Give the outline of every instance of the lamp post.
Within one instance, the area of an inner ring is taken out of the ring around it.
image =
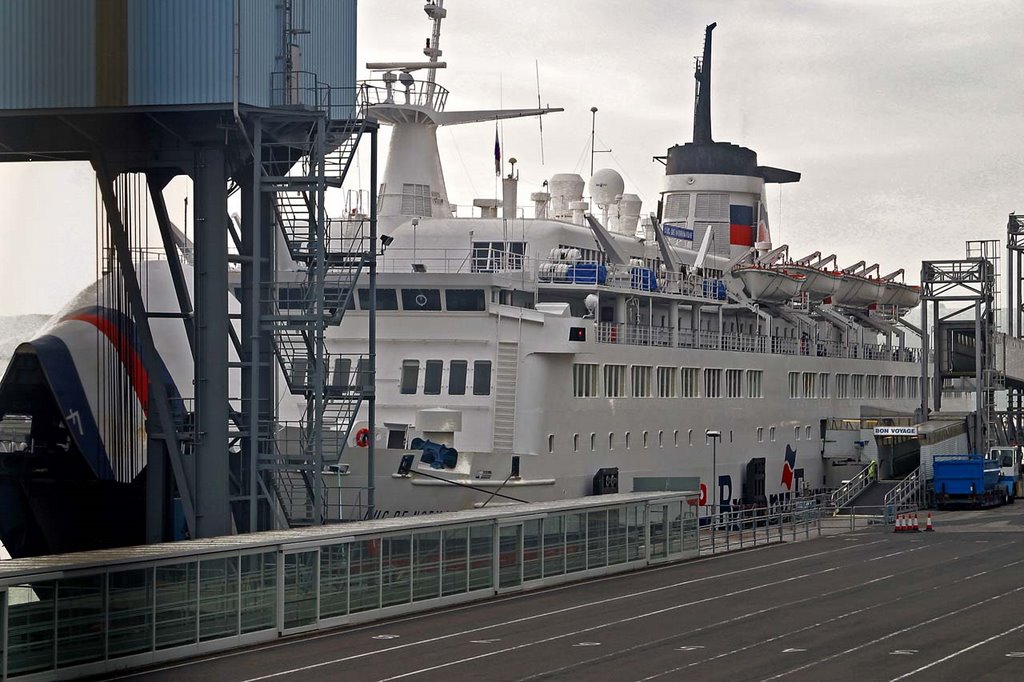
[[[712,475],[712,514],[714,515],[717,510],[717,442],[721,439],[722,433],[717,430],[706,430],[705,434],[706,440],[711,440],[713,454]]]

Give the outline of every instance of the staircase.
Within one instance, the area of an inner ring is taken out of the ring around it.
[[[362,118],[331,120],[329,97],[322,111],[310,111],[305,135],[297,135],[293,120],[279,129],[288,133],[277,136],[272,128],[256,147],[256,157],[261,169],[260,191],[272,198],[273,215],[296,269],[278,275],[276,285],[263,291],[263,325],[273,338],[273,349],[290,393],[306,399],[306,407],[300,422],[269,425],[261,429],[269,439],[256,466],[276,498],[271,505],[279,516],[278,524],[290,527],[322,524],[327,518],[327,502],[322,475],[324,465],[338,462],[366,392],[373,384],[372,363],[367,355],[344,355],[329,353],[324,340],[326,328],[339,325],[352,301],[356,283],[373,256],[369,220],[361,216],[334,221],[327,218],[324,199],[326,187],[342,187],[368,122]]]

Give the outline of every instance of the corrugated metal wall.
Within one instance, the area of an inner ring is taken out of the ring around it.
[[[233,7],[232,0],[130,0],[128,7],[128,48],[129,70],[128,105],[148,105],[182,103],[225,103],[231,101]]]
[[[95,3],[91,0],[4,0],[0,5],[0,108],[16,108],[87,107],[95,104]]]
[[[16,109],[138,105],[228,104],[232,98],[233,0],[1,0],[0,5],[0,108]],[[316,73],[319,82],[355,90],[356,0],[294,0],[294,27],[310,31],[295,38],[302,51],[302,70]],[[271,73],[282,70],[283,20],[280,0],[240,0],[241,49],[240,102],[263,107],[271,104]]]

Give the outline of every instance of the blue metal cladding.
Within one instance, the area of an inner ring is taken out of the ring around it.
[[[319,82],[326,83],[335,88],[332,98],[332,104],[335,108],[331,115],[338,116],[339,96],[347,97],[349,106],[354,100],[356,69],[356,39],[357,5],[356,0],[295,0],[293,26],[310,31],[295,36],[295,43],[301,47],[301,70],[315,73]]]
[[[128,6],[128,105],[144,105],[228,103],[232,101],[233,0],[132,0]]]
[[[236,0],[110,0],[98,24],[96,0],[0,0],[0,109],[93,107],[99,105],[122,106],[228,104],[232,102],[234,14]],[[332,104],[351,103],[355,85],[356,0],[293,0],[294,41],[301,48],[301,70],[314,73],[317,81],[345,91],[334,90]],[[283,13],[281,0],[238,0],[240,34],[239,102],[254,106],[271,106],[272,73],[283,71]]]
[[[89,107],[95,104],[95,3],[91,0],[4,0],[0,5],[0,108],[11,109]]]

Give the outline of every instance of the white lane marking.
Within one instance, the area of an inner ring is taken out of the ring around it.
[[[883,555],[867,560],[867,561],[871,562],[894,557],[913,552],[918,551],[925,548],[923,544],[922,546],[916,547],[887,554]]]
[[[892,632],[859,645],[781,673],[764,679],[765,681],[778,679],[788,675],[802,671],[814,666],[869,647],[897,636],[917,629],[951,616],[957,615],[977,607],[997,600],[1004,599],[1008,595],[1024,591],[1024,585],[1008,592],[996,595],[961,608],[934,617]],[[1024,563],[1023,559],[1003,566],[995,570],[1002,570],[1010,566]],[[981,573],[988,573],[988,570]]]
[[[490,638],[492,639],[487,639],[473,640],[469,643],[478,644],[489,644],[501,641],[501,638]]]
[[[683,581],[669,585],[630,593],[597,601],[593,601],[508,621],[500,622],[394,646],[307,665],[248,679],[242,682],[254,682],[306,671],[412,647],[492,629],[521,623],[605,604],[674,588],[681,587],[781,566],[803,560],[847,551],[851,547],[842,547],[783,560],[769,564],[765,564]],[[859,546],[867,547],[887,541],[877,540]],[[192,662],[164,668],[180,667],[196,664]],[[136,676],[143,673],[135,673],[118,679]],[[294,641],[275,646],[297,643]],[[255,650],[249,649],[247,653],[252,654]],[[155,671],[151,668],[147,673]]]
[[[1024,658],[1024,652],[1010,652],[1005,655],[1006,657],[1019,658]]]
[[[380,634],[372,637],[372,639],[377,640],[388,640],[400,638],[400,635],[396,634]]]
[[[800,648],[789,648],[782,650],[782,653],[791,653],[806,652],[807,650],[808,649]]]
[[[600,646],[601,644],[600,642],[587,641],[583,642],[580,642],[572,646],[576,647],[585,647]]]
[[[683,646],[676,649],[678,651],[691,651],[700,650],[706,648],[702,645],[696,645],[692,646]]]
[[[912,649],[901,649],[890,652],[890,655],[913,655],[918,653],[918,650]]]
[[[703,666],[715,660],[737,654],[771,642],[789,637],[869,611],[880,606],[890,606],[909,597],[945,589],[952,585],[968,581],[989,571],[982,572],[963,577],[946,584],[939,584],[925,590],[906,594],[896,598],[864,607],[794,630],[713,656],[642,678],[641,682],[646,682],[696,666]],[[785,606],[790,607],[854,589],[859,589],[874,582],[887,580],[899,575],[912,573],[918,569],[909,569],[898,574],[893,574],[874,579],[861,584],[851,585],[840,590],[810,596],[795,602],[790,602]],[[772,607],[713,624],[708,624],[707,628],[724,626],[754,616],[758,616],[781,607]],[[995,570],[1000,570],[1024,562],[1023,560],[1007,564]],[[617,656],[628,652],[637,647],[630,648],[613,654]],[[1013,543],[1005,543],[1000,546],[1006,546]],[[566,667],[555,671],[560,673]],[[698,632],[706,628],[700,628],[694,632]]]
[[[342,630],[334,628],[319,634],[311,634],[297,640],[276,641],[243,649],[232,650],[194,660],[170,664],[108,678],[110,682],[132,678],[153,673],[194,666],[214,661],[240,656],[248,656],[278,648],[293,646],[297,643],[350,635],[355,632],[379,628],[380,622],[371,622]],[[535,597],[539,592],[531,591],[511,595],[497,596],[467,604],[445,607],[445,614],[462,612]],[[707,578],[727,577],[755,570],[766,569],[804,559],[810,559],[846,551],[850,547],[839,547],[759,566],[719,574]],[[390,620],[389,624],[393,625],[420,620],[437,616],[435,609]],[[635,576],[635,572],[629,572],[586,580],[587,585],[630,579]],[[644,575],[651,575],[680,568],[683,564],[678,562],[645,567],[642,569]],[[580,583],[572,582],[546,588],[542,591],[546,595],[578,588]],[[686,562],[687,567],[721,559],[725,556],[720,554],[696,559]],[[777,549],[778,545],[766,545],[748,550],[752,552]],[[865,547],[887,542],[884,540],[875,540],[859,545]],[[431,643],[433,639],[420,642],[413,642],[402,646],[411,646],[421,643]],[[371,653],[383,653],[394,650],[393,648]],[[594,604],[581,604],[580,609]],[[453,637],[467,633],[453,633]],[[690,584],[688,581],[677,585]],[[285,674],[291,671],[284,671],[280,674]]]
[[[1021,624],[954,652],[942,658],[892,679],[891,682],[896,682],[904,679],[943,663],[955,657],[996,640],[1014,632],[1024,629],[1024,623]]]
[[[790,582],[803,580],[813,576],[823,575],[837,570],[841,567],[832,567],[818,571],[799,575],[743,589],[690,602],[679,604],[621,619],[603,623],[576,631],[564,633],[487,653],[455,660],[381,679],[379,682],[388,682],[467,663],[472,661],[527,648],[533,646],[584,634],[609,627],[624,624],[721,599],[727,598],[776,586]]]

